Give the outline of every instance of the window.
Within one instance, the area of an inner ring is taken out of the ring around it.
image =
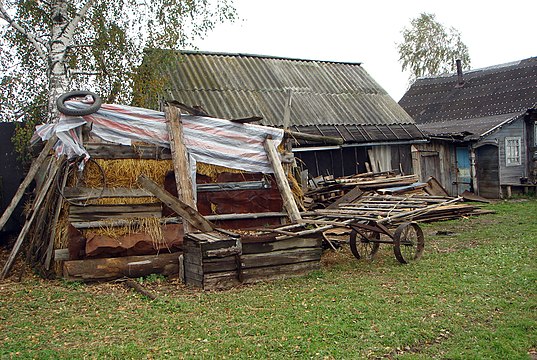
[[[506,166],[512,166],[521,165],[521,137],[505,137],[505,142]]]

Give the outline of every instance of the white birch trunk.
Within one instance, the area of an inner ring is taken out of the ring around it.
[[[53,23],[51,33],[51,44],[50,51],[48,55],[49,67],[49,99],[48,103],[49,115],[49,122],[57,122],[59,118],[59,112],[56,106],[56,99],[62,94],[67,91],[69,82],[66,64],[66,52],[71,40],[66,35],[66,29],[68,24],[67,17],[67,4],[65,0],[56,0],[53,12]]]

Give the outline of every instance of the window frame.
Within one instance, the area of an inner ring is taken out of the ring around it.
[[[505,137],[505,162],[506,166],[518,166],[522,165],[522,137]],[[510,142],[516,141],[516,146],[510,146]],[[513,150],[509,149],[515,149],[515,155],[512,154]]]

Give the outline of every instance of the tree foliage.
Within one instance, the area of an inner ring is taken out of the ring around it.
[[[446,28],[436,20],[436,15],[427,13],[421,13],[419,17],[411,20],[410,26],[402,29],[403,41],[397,45],[399,57],[403,70],[409,70],[411,73],[411,80],[422,76],[437,75],[456,71],[456,66],[455,61],[460,58],[464,68],[470,68],[470,58],[467,46],[462,42],[460,32],[452,27]]]
[[[54,101],[62,93],[72,90],[89,90],[100,94],[104,102],[131,104],[133,83],[143,84],[138,70],[146,48],[178,49],[192,45],[194,39],[201,37],[213,28],[217,23],[235,19],[236,13],[232,0],[14,0],[0,0],[0,111],[3,121],[21,121],[32,128],[36,122],[55,121],[56,111]],[[162,82],[153,82],[147,86],[162,86]]]

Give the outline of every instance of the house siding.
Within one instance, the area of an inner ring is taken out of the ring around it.
[[[499,152],[499,173],[500,185],[520,184],[520,177],[527,177],[527,166],[526,161],[527,155],[525,123],[523,119],[521,118],[503,127],[489,136],[484,138],[483,141],[492,140],[497,141]],[[521,140],[521,151],[520,156],[521,160],[521,164],[508,166],[506,164],[506,148],[505,139],[508,137],[519,137]]]

